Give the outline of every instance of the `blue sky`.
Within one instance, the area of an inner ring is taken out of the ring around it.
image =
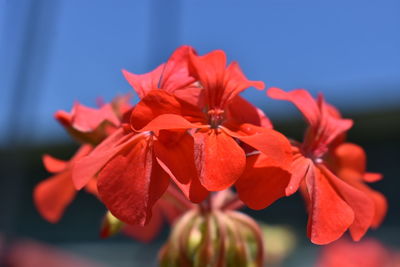
[[[306,88],[314,93],[323,92],[328,100],[348,113],[399,107],[400,99],[400,0],[363,1],[279,0],[185,0],[119,1],[93,0],[89,1],[72,0],[36,1],[34,6],[30,0],[0,1],[0,60],[0,108],[0,142],[5,143],[15,136],[25,141],[44,142],[66,138],[61,129],[53,119],[52,114],[59,109],[70,109],[74,101],[78,100],[88,105],[93,105],[97,96],[110,100],[116,94],[132,91],[119,72],[124,68],[136,73],[143,73],[149,71],[167,58],[174,48],[183,44],[193,45],[201,54],[216,49],[224,49],[231,60],[237,60],[249,78],[264,81],[268,87],[275,86],[285,89]],[[265,108],[274,120],[285,119],[294,114],[289,105],[267,99],[264,92],[249,89],[244,95],[256,104]],[[18,97],[18,109],[12,109],[12,99]],[[10,124],[10,117],[17,118],[15,123]],[[14,125],[17,130],[9,130],[9,125]]]

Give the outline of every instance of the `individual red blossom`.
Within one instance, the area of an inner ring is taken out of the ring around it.
[[[72,178],[72,167],[74,163],[90,153],[93,149],[93,144],[97,143],[115,130],[122,120],[123,114],[131,108],[128,95],[117,97],[109,104],[102,104],[100,109],[96,109],[85,107],[77,102],[70,113],[63,111],[58,111],[55,116],[72,135],[84,143],[71,159],[67,161],[56,159],[48,155],[44,155],[43,162],[48,172],[56,174],[39,183],[34,190],[34,202],[38,210],[43,217],[50,222],[54,223],[59,221],[63,214],[65,209],[73,200],[77,192],[74,186]],[[85,186],[87,191],[97,196],[97,183],[93,175]]]
[[[288,152],[288,142],[283,136],[269,128],[261,128],[248,122],[256,123],[260,126],[270,126],[269,120],[258,110],[237,95],[250,86],[263,87],[263,83],[247,81],[235,62],[226,67],[226,55],[221,51],[215,51],[202,57],[193,53],[190,54],[191,72],[203,89],[204,100],[203,105],[197,107],[186,105],[173,96],[163,91],[151,92],[138,104],[132,114],[131,123],[139,127],[164,112],[180,115],[189,121],[198,125],[198,130],[190,131],[190,135],[193,140],[193,148],[182,149],[182,153],[186,153],[184,157],[189,159],[194,157],[194,162],[200,183],[209,191],[217,191],[225,189],[234,184],[244,171],[246,163],[246,156],[241,146],[237,143],[236,138],[249,145],[267,154],[277,167],[285,166],[290,160],[290,156]],[[182,171],[183,165],[173,166],[166,164],[172,173],[180,183],[186,184],[185,177],[180,177],[181,172],[186,175],[187,171]],[[242,102],[245,109],[241,114],[238,110]],[[191,180],[195,181],[196,177],[192,176]],[[249,111],[248,115],[242,115]]]
[[[253,122],[247,118],[236,116],[240,112],[234,112],[241,107],[236,103],[241,100],[237,98],[239,93],[251,86],[260,89],[264,89],[264,84],[260,82],[249,81],[243,74],[235,61],[226,68],[226,57],[224,52],[218,50],[203,56],[191,55],[190,67],[193,74],[198,80],[204,89],[205,104],[202,108],[205,117],[201,122],[206,128],[193,133],[194,143],[194,157],[199,179],[203,186],[212,191],[223,190],[234,184],[244,173],[246,166],[246,154],[236,141],[236,139],[262,152],[277,167],[284,167],[290,160],[290,156],[286,155],[288,148],[286,139],[277,132],[268,127],[263,128],[249,123]],[[243,187],[238,186],[239,195]],[[258,115],[251,118],[260,118]],[[255,123],[262,124],[261,120]]]
[[[79,103],[75,103],[70,113],[63,111],[58,111],[55,115],[56,119],[61,123],[74,138],[83,143],[90,143],[95,145],[105,138],[107,136],[120,124],[120,120],[114,110],[111,104],[105,104],[99,109],[87,107]]]
[[[359,240],[371,226],[381,220],[383,211],[380,207],[385,205],[376,203],[384,201],[381,195],[366,186],[363,182],[363,177],[372,177],[365,173],[365,164],[356,168],[347,156],[357,153],[354,146],[343,142],[344,134],[352,125],[352,120],[342,119],[339,114],[333,107],[328,105],[321,96],[316,101],[306,90],[296,90],[289,92],[285,92],[277,88],[268,89],[268,95],[273,98],[292,102],[303,114],[309,126],[305,135],[303,143],[293,142],[293,151],[294,159],[291,170],[292,174],[291,180],[286,190],[286,194],[290,195],[297,191],[302,184],[302,191],[308,204],[309,217],[308,224],[308,235],[313,243],[320,244],[329,243],[337,239],[349,228],[353,240]],[[359,171],[352,174],[344,174],[354,167]],[[372,195],[380,196],[375,199]],[[332,161],[337,162],[332,165]],[[335,160],[330,159],[332,156]]]
[[[203,57],[197,56],[193,50],[186,47],[178,50],[164,66],[164,73],[157,69],[150,74],[137,76],[124,73],[142,98],[132,111],[129,123],[102,142],[92,153],[77,164],[74,173],[74,182],[78,189],[85,185],[92,176],[97,174],[99,194],[101,199],[116,217],[127,223],[144,225],[150,220],[152,206],[163,194],[168,186],[170,177],[176,183],[190,200],[197,202],[204,200],[209,191],[217,191],[226,189],[235,183],[244,172],[246,165],[246,153],[236,139],[264,153],[274,167],[287,169],[291,161],[290,145],[286,138],[274,130],[246,123],[247,116],[232,117],[233,111],[229,104],[243,102],[247,110],[251,110],[253,115],[251,122],[268,125],[270,121],[262,118],[262,113],[240,99],[235,101],[238,94],[249,86],[263,87],[263,83],[247,81],[235,62],[226,68],[226,57],[222,51],[215,51]],[[180,75],[167,71],[169,66],[179,69],[190,63],[190,72],[180,71]],[[192,88],[201,90],[197,97],[204,97],[204,101],[193,101]],[[188,51],[189,56],[179,57],[175,54],[181,53],[182,49]],[[176,96],[176,91],[187,92],[190,97]],[[183,84],[188,87],[184,90],[175,89]],[[155,82],[157,76],[159,80]]]

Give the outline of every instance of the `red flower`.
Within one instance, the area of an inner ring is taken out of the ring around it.
[[[131,122],[139,127],[144,125],[156,116],[164,112],[180,115],[197,125],[198,130],[189,131],[190,135],[186,144],[178,143],[173,146],[182,145],[179,151],[170,152],[159,156],[165,164],[169,173],[192,201],[196,201],[192,195],[198,190],[194,188],[203,186],[210,191],[217,191],[226,189],[235,183],[244,172],[246,165],[246,153],[236,140],[237,139],[250,146],[265,153],[268,157],[270,164],[277,168],[285,168],[290,161],[289,145],[285,137],[271,129],[271,124],[264,114],[242,98],[237,95],[250,86],[263,87],[263,83],[248,81],[244,76],[235,62],[226,67],[226,55],[221,51],[215,51],[204,56],[198,56],[191,52],[190,57],[191,74],[195,77],[199,84],[204,89],[201,95],[205,99],[198,102],[197,107],[188,105],[164,91],[154,91],[149,93],[137,106],[132,114]],[[184,166],[180,161],[170,162],[175,158],[187,158]],[[196,174],[190,170],[197,170]],[[258,126],[265,126],[269,128],[263,128]],[[194,163],[189,161],[194,158]],[[238,190],[244,187],[240,186]]]
[[[374,222],[374,216],[376,217],[375,222],[380,221],[382,212],[379,208],[379,204],[374,204],[375,198],[371,195],[379,195],[363,183],[363,177],[372,177],[365,174],[365,165],[355,166],[360,162],[351,162],[349,157],[357,152],[355,147],[346,143],[338,146],[344,138],[344,134],[352,125],[352,120],[342,119],[337,111],[326,103],[321,96],[315,101],[306,90],[295,90],[291,92],[285,92],[277,88],[272,88],[267,91],[269,96],[275,99],[287,100],[293,103],[303,114],[309,126],[306,133],[303,143],[293,143],[293,150],[294,160],[292,166],[292,178],[286,190],[287,195],[293,194],[302,185],[302,191],[308,204],[309,215],[308,226],[308,234],[312,242],[318,244],[325,244],[337,240],[348,228],[354,240],[359,240]],[[334,157],[335,167],[332,166],[330,157]],[[358,170],[349,175],[350,169]],[[382,201],[380,193],[378,199]]]
[[[203,56],[197,56],[191,53],[191,68],[193,75],[197,78],[204,90],[205,104],[202,108],[204,114],[203,121],[197,121],[207,127],[193,133],[194,143],[194,157],[199,179],[202,185],[210,191],[216,191],[226,189],[235,183],[243,174],[246,167],[246,154],[236,141],[237,139],[266,155],[275,167],[285,168],[291,159],[288,150],[288,144],[286,138],[269,127],[265,128],[256,126],[262,124],[263,116],[256,115],[251,118],[236,115],[240,114],[237,110],[241,108],[237,102],[242,100],[238,99],[238,94],[251,86],[261,89],[265,88],[263,83],[250,81],[244,76],[236,62],[232,63],[226,68],[226,57],[224,51],[215,51]],[[243,115],[248,110],[242,110]],[[238,187],[239,192],[242,187]]]
[[[194,156],[198,179],[205,188],[210,191],[216,191],[225,189],[234,184],[244,171],[246,159],[244,151],[236,141],[236,138],[249,145],[267,154],[277,167],[285,166],[290,160],[290,156],[286,154],[285,148],[288,149],[288,142],[282,135],[270,129],[260,127],[256,125],[270,126],[268,119],[248,102],[237,95],[250,86],[263,87],[263,82],[251,82],[246,79],[235,62],[226,68],[226,55],[221,51],[215,51],[204,56],[198,56],[193,53],[190,54],[191,73],[198,81],[203,90],[201,94],[204,98],[197,107],[187,105],[175,97],[163,91],[153,92],[147,95],[137,106],[132,114],[131,123],[139,126],[143,126],[157,115],[164,113],[171,113],[183,116],[188,120],[198,125],[199,130],[191,131],[190,135],[193,140],[193,150],[189,147],[185,150],[188,160]],[[181,184],[186,184],[185,178],[179,177],[181,172],[187,175],[187,171],[181,171],[182,165],[176,166],[166,165]],[[192,175],[192,182],[197,177]],[[243,107],[242,113],[238,110]],[[162,160],[168,161],[165,156]]]
[[[59,111],[54,115],[68,131],[77,139],[84,143],[81,147],[69,161],[63,161],[47,155],[43,156],[43,162],[47,170],[55,175],[39,183],[34,190],[34,201],[37,208],[41,215],[47,220],[54,223],[60,220],[66,207],[71,203],[75,196],[77,191],[74,186],[72,179],[72,171],[74,163],[90,153],[93,149],[92,144],[96,144],[113,132],[120,123],[124,113],[128,111],[131,107],[129,104],[129,95],[117,97],[109,104],[103,104],[100,109],[95,109],[84,106],[77,102],[70,113],[63,111]],[[85,186],[85,190],[97,196],[97,182],[92,175]]]
[[[263,82],[249,82],[241,72],[237,64],[233,63],[226,68],[226,57],[222,51],[215,51],[202,57],[196,55],[190,47],[184,47],[177,50],[163,67],[164,73],[158,68],[150,74],[142,75],[124,74],[142,98],[132,111],[129,123],[101,143],[92,153],[77,164],[74,174],[74,180],[78,189],[84,186],[89,179],[97,173],[99,194],[103,202],[116,217],[130,224],[146,224],[151,216],[151,210],[156,201],[162,196],[169,184],[169,177],[173,179],[189,199],[195,202],[200,202],[206,197],[209,191],[217,191],[226,189],[235,183],[243,173],[246,167],[246,153],[237,141],[238,140],[265,154],[271,165],[277,168],[287,169],[291,160],[290,144],[285,137],[272,129],[259,127],[270,123],[262,113],[237,95],[249,86],[263,87]],[[242,114],[232,104],[242,103],[245,110],[251,112],[247,115]]]
[[[75,103],[70,113],[63,111],[56,112],[55,117],[66,129],[74,138],[83,143],[90,143],[95,145],[105,138],[120,124],[120,120],[113,108],[111,104],[105,104],[99,109],[87,107],[79,103]]]

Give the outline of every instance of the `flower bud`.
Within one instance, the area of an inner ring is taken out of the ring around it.
[[[168,267],[183,266],[205,267],[224,266],[262,266],[263,260],[263,246],[262,235],[260,229],[255,221],[249,217],[237,211],[225,210],[213,210],[209,211],[191,210],[181,217],[174,226],[167,242],[161,250],[159,256],[159,260],[160,266]]]
[[[112,236],[120,232],[121,229],[124,224],[123,222],[118,219],[109,211],[108,211],[104,217],[100,232],[100,237],[103,238],[107,238]]]

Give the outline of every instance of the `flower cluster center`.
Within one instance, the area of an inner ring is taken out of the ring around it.
[[[214,129],[218,128],[223,122],[225,119],[225,114],[224,110],[220,109],[212,109],[207,112],[209,125]]]

